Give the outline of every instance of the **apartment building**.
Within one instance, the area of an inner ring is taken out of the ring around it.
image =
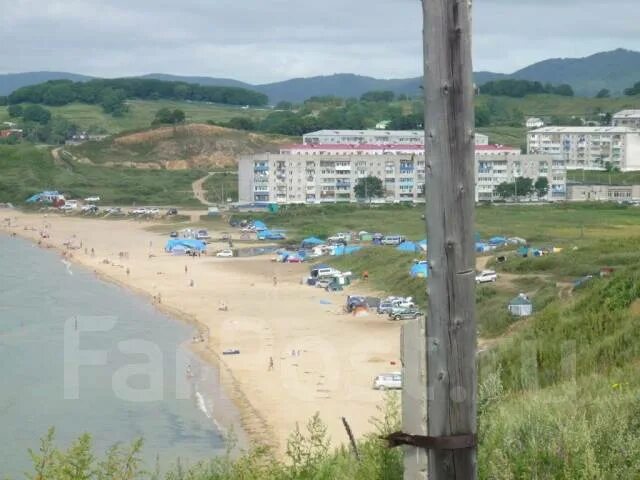
[[[585,169],[596,170],[603,169],[608,162],[622,171],[633,171],[640,170],[640,130],[619,126],[611,127],[546,127],[530,131],[527,136],[527,150],[529,154],[542,154],[560,156],[565,162],[567,169]]]
[[[566,199],[566,183],[567,179],[565,162],[561,158],[548,155],[531,154],[523,155],[518,152],[493,152],[487,153],[477,149],[475,160],[476,201],[493,201],[501,199],[495,193],[496,187],[502,183],[513,183],[519,177],[530,178],[535,182],[539,177],[547,178],[549,185],[548,194],[540,200],[553,201],[561,201]]]
[[[303,135],[303,143],[309,145],[331,145],[343,144],[356,145],[360,144],[383,145],[424,145],[424,130],[405,130],[397,131],[389,130],[321,130]],[[488,136],[481,134],[476,134],[476,145],[488,145]]]
[[[621,127],[627,127],[635,129],[640,129],[640,110],[623,110],[613,115],[612,120],[612,126]]]
[[[354,188],[359,178],[375,176],[382,180],[385,193],[382,200],[386,202],[424,202],[425,170],[424,146],[408,145],[393,149],[386,146],[339,145],[296,145],[283,148],[280,154],[261,154],[241,157],[239,161],[239,199],[241,203],[267,202],[282,203],[317,203],[356,202]],[[534,180],[541,176],[547,176],[550,186],[549,200],[563,200],[567,174],[563,162],[544,155],[521,155],[519,149],[494,145],[476,146],[476,200],[490,201],[495,199],[493,192],[499,183],[512,181],[519,176],[531,176]]]

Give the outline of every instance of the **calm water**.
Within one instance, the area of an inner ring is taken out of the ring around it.
[[[18,478],[30,465],[27,448],[37,449],[39,440],[51,425],[55,427],[58,444],[64,446],[84,432],[92,433],[96,452],[101,453],[116,442],[129,442],[141,436],[145,439],[144,458],[152,469],[159,454],[164,469],[179,457],[184,464],[218,455],[225,450],[221,424],[232,425],[241,442],[244,437],[238,426],[238,414],[219,388],[215,369],[202,364],[188,352],[185,346],[194,334],[192,329],[159,313],[143,300],[116,286],[98,280],[87,270],[66,263],[54,252],[41,250],[22,240],[0,235],[0,476],[9,475]]]

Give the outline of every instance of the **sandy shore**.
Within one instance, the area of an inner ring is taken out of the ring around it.
[[[329,293],[300,284],[301,277],[308,275],[308,265],[277,264],[264,257],[224,259],[211,256],[196,258],[171,256],[163,251],[167,235],[148,231],[152,224],[125,220],[114,221],[1,211],[0,219],[11,217],[11,227],[0,221],[2,230],[41,242],[41,246],[65,250],[65,242],[71,242],[75,246],[70,259],[93,270],[102,277],[129,287],[152,300],[160,296],[159,308],[188,321],[196,322],[209,338],[208,342],[193,344],[194,350],[219,367],[222,385],[239,408],[245,430],[255,441],[271,445],[281,454],[286,447],[286,439],[298,423],[305,424],[317,411],[326,424],[334,446],[347,441],[340,417],[346,417],[357,437],[373,430],[369,421],[383,402],[384,394],[371,388],[373,377],[379,373],[399,370],[400,325],[374,315],[358,318],[342,313],[346,293]],[[222,350],[240,349],[240,355],[222,355]],[[42,240],[39,235],[46,223],[50,237]],[[228,311],[217,310],[221,300],[227,304]],[[356,285],[349,288],[350,293],[364,292]],[[120,252],[128,252],[128,257],[120,257]],[[219,247],[211,245],[210,253]],[[273,358],[273,369],[268,368]]]

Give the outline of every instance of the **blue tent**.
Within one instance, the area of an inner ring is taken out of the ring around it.
[[[254,227],[256,231],[262,231],[267,230],[267,227],[265,223],[261,221],[257,220],[256,220],[252,222],[253,229]]]
[[[427,262],[418,262],[411,267],[410,274],[412,278],[427,278],[429,275],[428,270],[428,266]]]
[[[356,252],[362,249],[362,247],[356,246],[350,246],[338,245],[340,246],[336,246],[333,250],[333,255],[336,256],[348,255]]]
[[[202,240],[179,238],[172,238],[167,241],[165,248],[165,251],[172,252],[175,248],[176,250],[181,249],[185,250],[188,249],[195,250],[201,252],[206,251],[206,243]]]
[[[504,237],[498,236],[494,236],[496,237],[492,237],[489,241],[489,244],[492,245],[496,246],[499,245],[503,245],[507,243],[507,239]]]
[[[311,237],[304,239],[302,242],[302,246],[303,248],[308,247],[306,248],[324,244],[326,243],[325,241],[320,239],[316,237]]]
[[[421,247],[421,248],[426,250],[428,243],[427,239],[424,239],[420,241],[418,245]]]
[[[396,246],[396,250],[404,252],[410,252],[414,253],[420,250],[420,247],[416,244],[410,241],[406,241],[402,243],[397,247]]]
[[[286,238],[284,234],[280,232],[276,231],[273,231],[266,229],[257,232],[257,238],[260,240],[282,240]]]
[[[475,251],[479,253],[483,253],[490,250],[491,248],[489,244],[482,242],[476,242],[475,245]]]

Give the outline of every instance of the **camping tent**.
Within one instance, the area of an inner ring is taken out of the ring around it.
[[[416,263],[411,267],[410,274],[412,278],[427,278],[429,274],[428,271],[428,264],[426,261],[422,261]]]
[[[333,247],[331,255],[336,256],[340,256],[352,254],[362,249],[362,247],[356,246],[350,246],[338,245],[334,247]]]
[[[428,244],[427,239],[422,239],[418,244],[421,250],[426,251],[427,251],[427,246]]]
[[[509,302],[508,308],[509,312],[513,315],[522,317],[532,315],[533,307],[532,303],[526,295],[521,293],[516,297]]]
[[[483,253],[491,250],[492,248],[489,244],[482,242],[476,242],[475,245],[475,251],[478,253]]]
[[[167,241],[165,248],[165,251],[169,252],[173,252],[175,248],[175,250],[186,250],[188,249],[197,251],[202,253],[206,251],[206,243],[200,240],[183,238],[172,238]]]
[[[265,230],[267,230],[267,227],[265,223],[259,220],[256,220],[252,222],[252,226],[257,232]]]
[[[503,245],[507,243],[507,239],[505,237],[499,236],[495,236],[490,239],[488,243],[493,246],[499,246]]]
[[[316,237],[308,237],[303,240],[301,244],[302,248],[309,248],[320,245],[325,244],[326,242]]]
[[[414,253],[420,250],[420,247],[416,244],[410,241],[405,241],[398,246],[397,245],[396,250],[404,252],[409,252]]]

